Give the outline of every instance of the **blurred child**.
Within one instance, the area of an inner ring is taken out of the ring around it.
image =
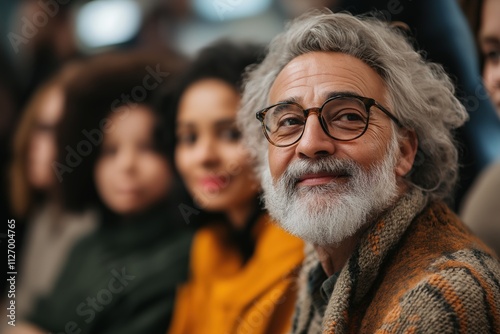
[[[153,57],[125,54],[108,57],[87,65],[86,72],[68,89],[66,113],[60,125],[61,148],[57,164],[57,174],[63,184],[66,207],[77,208],[93,203],[101,208],[101,223],[99,228],[78,243],[72,251],[63,271],[51,293],[40,300],[19,332],[36,333],[41,330],[57,333],[165,333],[169,323],[177,284],[186,279],[189,248],[191,243],[192,233],[187,227],[178,208],[184,199],[176,190],[176,183],[166,142],[165,123],[155,108],[153,97],[181,63],[165,56]]]
[[[260,187],[254,174],[252,159],[241,141],[241,136],[235,122],[237,110],[240,102],[242,74],[246,66],[258,61],[263,49],[252,45],[235,45],[223,42],[204,49],[191,65],[180,84],[176,106],[176,133],[175,162],[183,181],[197,204],[207,212],[221,214],[217,221],[205,219],[207,226],[196,233],[191,252],[190,281],[179,290],[172,326],[168,332],[172,334],[223,333],[262,333],[277,334],[287,332],[290,328],[296,295],[294,287],[294,273],[300,265],[303,258],[303,242],[275,226],[259,202]],[[191,212],[193,218],[200,213],[193,208]]]

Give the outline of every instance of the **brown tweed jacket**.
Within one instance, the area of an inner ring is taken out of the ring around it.
[[[367,230],[357,248],[341,271],[323,317],[313,307],[306,283],[309,272],[319,264],[312,247],[308,250],[299,281],[300,289],[294,317],[293,333],[376,333],[380,334],[399,333],[500,333],[500,263],[490,250],[464,226],[457,216],[442,202],[427,204],[421,192],[414,191],[401,199],[393,209]]]

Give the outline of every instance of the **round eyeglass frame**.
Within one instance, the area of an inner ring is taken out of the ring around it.
[[[291,104],[300,108],[303,112],[306,121],[311,112],[317,113],[323,131],[332,139],[340,141],[352,141],[362,136],[368,128],[370,116],[370,110],[372,106],[376,107],[388,116],[391,120],[395,122],[398,127],[403,127],[402,123],[389,111],[374,99],[357,95],[355,94],[342,93],[329,97],[320,107],[316,107],[305,109],[299,104],[295,102],[282,102],[272,105],[260,110],[256,114],[256,118],[261,122],[262,130],[267,140],[273,145],[277,147],[287,147],[295,144],[302,138],[305,128],[305,122],[304,124],[300,136],[294,141],[289,144],[279,145],[272,141],[266,129],[265,121],[265,116],[268,111],[273,108],[280,105],[287,105]],[[361,133],[353,138],[349,139],[340,139],[335,137],[328,132],[325,122],[322,116],[322,112],[325,105],[331,101],[340,98],[353,98],[362,102],[365,107],[365,109],[367,116],[365,127]]]

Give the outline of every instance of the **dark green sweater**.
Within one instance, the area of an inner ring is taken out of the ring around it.
[[[176,286],[187,279],[188,264],[192,233],[186,226],[178,209],[157,208],[144,215],[125,221],[103,223],[101,227],[78,243],[72,251],[52,293],[38,302],[28,321],[55,334],[64,333],[107,333],[149,333],[166,333],[173,308]]]

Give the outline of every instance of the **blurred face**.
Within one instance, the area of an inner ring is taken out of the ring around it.
[[[252,169],[248,153],[244,148],[240,140],[240,133],[236,127],[235,122],[236,113],[240,100],[239,94],[229,85],[220,80],[212,79],[205,79],[192,84],[182,95],[179,106],[177,122],[177,144],[175,158],[177,167],[190,193],[201,206],[207,210],[227,212],[231,210],[237,210],[252,203],[259,190]]]
[[[140,213],[166,198],[171,187],[172,177],[171,171],[166,157],[160,154],[154,150],[153,134],[155,121],[155,117],[148,107],[140,105],[133,109],[119,110],[126,107],[117,108],[117,112],[109,118],[112,125],[109,131],[105,132],[100,156],[96,164],[94,174],[98,192],[103,202],[114,212],[123,215]]]
[[[28,179],[31,185],[36,189],[45,191],[49,190],[55,185],[56,179],[51,164],[56,159],[57,153],[57,149],[55,135],[55,129],[62,116],[63,110],[63,94],[61,90],[57,88],[52,88],[46,94],[39,107],[35,122],[34,130],[30,141],[30,145],[28,151]]]
[[[323,131],[317,114],[311,114],[307,119],[303,135],[297,144],[287,147],[277,147],[269,144],[268,151],[269,168],[265,171],[263,184],[267,207],[284,228],[296,235],[315,244],[336,244],[355,233],[373,215],[388,207],[400,192],[397,178],[406,174],[411,168],[416,148],[401,148],[393,133],[391,119],[376,107],[372,107],[368,129],[361,137],[351,141],[338,141],[331,138]],[[386,96],[385,84],[376,72],[363,62],[353,57],[337,53],[313,52],[294,58],[279,74],[270,90],[270,104],[292,100],[306,108],[319,107],[331,94],[346,92],[372,98],[390,110]]]
[[[483,77],[486,88],[496,108],[498,114],[500,117],[500,20],[497,19],[500,15],[500,1],[496,0],[486,0],[483,5],[481,23],[480,34],[479,38],[481,49],[484,59]]]

